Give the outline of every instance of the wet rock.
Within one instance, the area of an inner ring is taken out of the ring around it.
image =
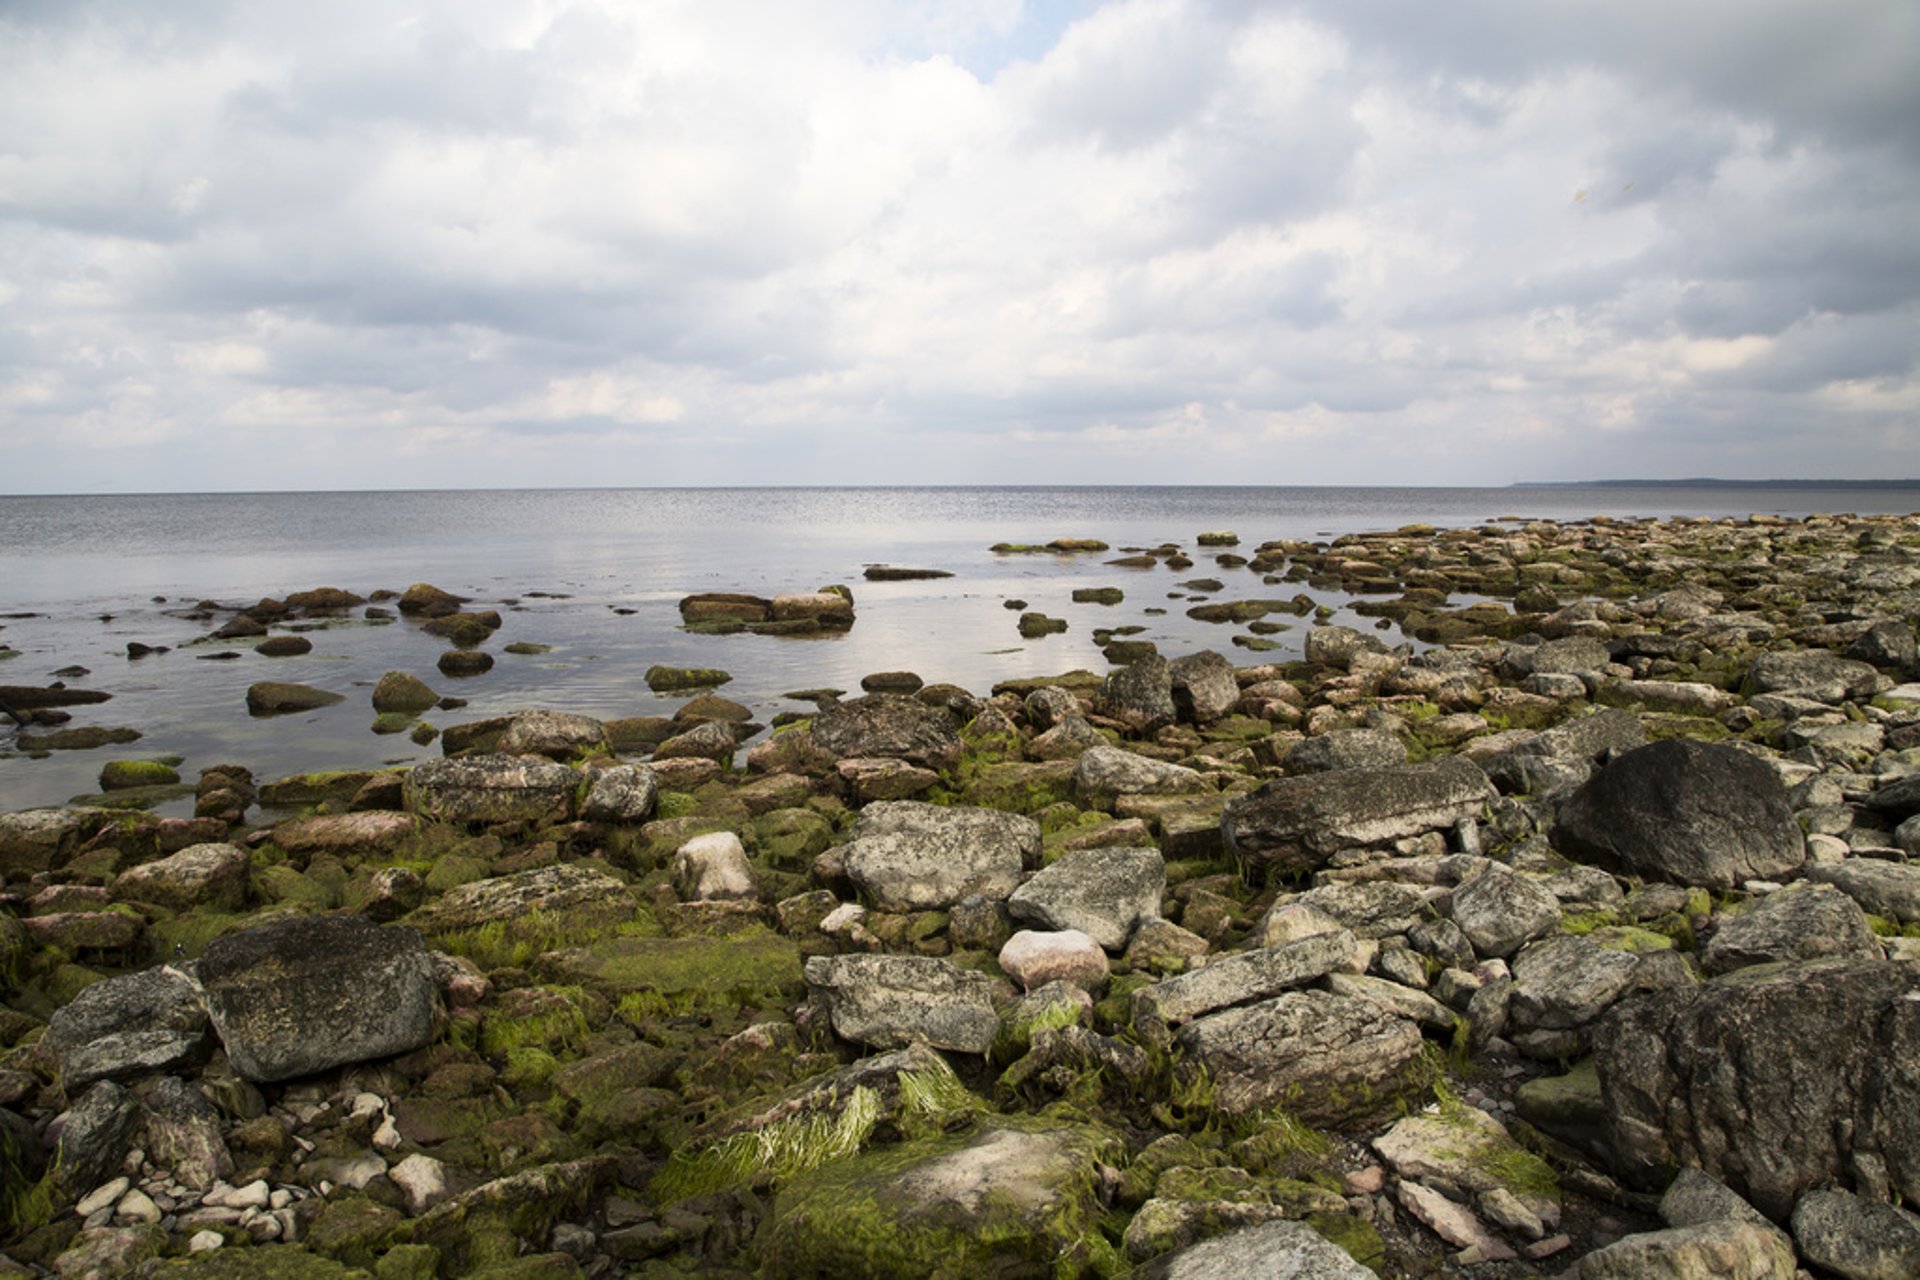
[[[616,824],[636,824],[645,822],[654,811],[658,794],[658,782],[653,770],[644,765],[624,764],[596,771],[582,806],[582,818],[589,822]]]
[[[775,623],[810,623],[827,630],[844,630],[852,627],[856,618],[853,602],[843,589],[787,594],[775,596],[771,603],[770,612]]]
[[[815,999],[825,1005],[835,1033],[847,1040],[883,1048],[903,1047],[920,1038],[933,1047],[983,1055],[991,1047],[999,1022],[993,999],[1000,986],[984,975],[961,969],[944,960],[928,957],[879,955],[812,956],[805,964],[805,980]]]
[[[189,846],[163,859],[137,865],[117,877],[112,886],[116,898],[148,903],[182,911],[200,907],[219,912],[233,912],[241,906],[247,894],[250,865],[247,853],[234,845],[225,843],[203,843]]]
[[[647,686],[655,692],[668,692],[717,687],[732,681],[732,675],[723,669],[656,665],[649,668],[645,675]]]
[[[1904,1209],[1839,1190],[1821,1190],[1802,1196],[1794,1209],[1791,1221],[1793,1236],[1801,1254],[1812,1263],[1849,1280],[1905,1280],[1920,1275],[1920,1217]]]
[[[1398,737],[1383,730],[1361,728],[1336,730],[1305,739],[1290,748],[1280,762],[1286,774],[1297,775],[1356,768],[1386,768],[1407,764],[1407,749]]]
[[[1639,1186],[1658,1186],[1675,1165],[1701,1167],[1776,1221],[1785,1219],[1802,1193],[1829,1182],[1852,1186],[1865,1160],[1876,1161],[1893,1190],[1910,1199],[1920,1193],[1920,1081],[1911,1068],[1920,1058],[1920,968],[1895,962],[1822,959],[1737,970],[1703,985],[1658,991],[1620,1005],[1594,1034],[1595,1060],[1608,1113],[1611,1144],[1623,1175]]]
[[[1805,861],[1804,840],[1777,775],[1762,761],[1736,749],[1672,739],[1631,751],[1616,759],[1562,804],[1552,836],[1555,846],[1570,855],[1633,874],[1684,885],[1730,890],[1750,879],[1781,879],[1799,870]]]
[[[296,635],[283,635],[270,637],[254,647],[254,651],[262,656],[272,658],[304,655],[311,652],[314,646],[307,637]]]
[[[432,617],[445,616],[458,612],[461,605],[467,602],[468,598],[450,593],[427,583],[416,583],[409,586],[398,599],[397,607],[401,613],[410,616]]]
[[[1143,1280],[1241,1280],[1256,1276],[1269,1280],[1366,1280],[1375,1274],[1305,1223],[1283,1219],[1242,1227],[1150,1263],[1139,1272]]]
[[[377,926],[357,917],[308,917],[275,921],[209,943],[198,967],[208,1013],[236,1071],[251,1081],[276,1081],[408,1051],[429,1043],[437,1030],[438,992],[433,969],[418,932],[397,926]]]
[[[1558,929],[1560,921],[1560,903],[1553,893],[1539,881],[1496,864],[1459,886],[1453,894],[1453,919],[1480,955],[1507,958],[1528,942]]]
[[[487,754],[426,762],[412,768],[406,780],[407,807],[421,816],[448,822],[566,821],[581,775],[558,763],[501,754]]]
[[[824,707],[814,719],[810,731],[812,745],[836,758],[886,757],[904,759],[935,772],[951,768],[959,759],[963,746],[948,711],[931,707],[911,697],[892,694],[871,694]]]
[[[542,710],[534,710],[515,715],[499,742],[498,752],[508,755],[537,755],[561,762],[571,761],[590,754],[609,754],[612,750],[603,722],[587,716]]]
[[[441,654],[436,662],[436,668],[444,675],[455,679],[476,677],[490,671],[496,662],[491,654],[480,650],[450,650]]]
[[[1422,1052],[1423,1039],[1414,1024],[1385,1014],[1369,1003],[1316,991],[1291,991],[1262,1002],[1209,1015],[1187,1024],[1177,1035],[1189,1056],[1207,1069],[1215,1085],[1215,1103],[1225,1114],[1238,1115],[1279,1106],[1308,1125],[1343,1127],[1389,1111],[1428,1084]]]
[[[1351,962],[1357,940],[1350,932],[1339,930],[1254,949],[1224,954],[1203,967],[1137,989],[1131,998],[1134,1021],[1172,1027],[1224,1008],[1250,1004],[1308,984]]]
[[[769,621],[772,615],[772,602],[766,598],[740,593],[701,593],[684,597],[677,605],[684,623],[691,624],[745,624]]]
[[[1724,915],[1701,955],[1702,966],[1711,975],[1756,965],[1834,955],[1876,960],[1881,958],[1881,949],[1860,906],[1846,894],[1827,884],[1796,885],[1759,899],[1751,909],[1736,915]]]
[[[180,781],[180,776],[174,768],[162,761],[134,760],[109,761],[102,767],[98,780],[102,792],[109,792],[146,787],[171,785]]]
[[[63,1086],[73,1095],[97,1080],[130,1079],[149,1073],[171,1071],[201,1062],[211,1049],[210,1027],[197,982],[184,971],[164,964],[141,972],[115,976],[90,984],[51,1017],[43,1042],[59,1066]]]
[[[251,715],[266,716],[293,713],[321,708],[344,701],[343,695],[295,683],[264,681],[250,685],[245,699]]]
[[[1167,665],[1172,697],[1178,718],[1185,722],[1201,726],[1213,724],[1231,712],[1239,700],[1240,693],[1233,666],[1223,656],[1211,651],[1201,651],[1170,661]]]
[[[1230,801],[1223,814],[1222,835],[1229,852],[1250,863],[1314,869],[1341,850],[1384,843],[1433,830],[1448,829],[1464,819],[1478,819],[1496,793],[1478,767],[1458,756],[1434,762],[1383,769],[1347,769],[1328,773],[1270,780],[1252,793]]]
[[[864,570],[863,576],[869,581],[908,581],[941,579],[954,577],[953,573],[945,570],[900,567],[883,565],[869,565]]]
[[[1008,897],[1008,909],[1015,919],[1033,922],[1052,929],[1076,929],[1088,934],[1109,951],[1122,951],[1139,920],[1158,916],[1165,887],[1165,864],[1157,850],[1138,848],[1097,848],[1069,851],[1027,881]]]
[[[1195,770],[1161,761],[1102,743],[1079,753],[1073,774],[1075,792],[1090,803],[1100,807],[1109,807],[1117,797],[1129,795],[1163,795],[1191,793],[1207,789],[1208,781]]]
[[[1147,735],[1175,722],[1177,711],[1174,700],[1171,670],[1167,660],[1153,653],[1107,675],[1094,699],[1094,709],[1098,714],[1119,722],[1136,734]]]

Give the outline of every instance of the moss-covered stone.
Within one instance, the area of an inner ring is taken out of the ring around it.
[[[544,966],[563,980],[597,988],[615,998],[621,1016],[640,1023],[661,1017],[780,1010],[803,993],[800,950],[796,943],[760,927],[726,937],[620,937],[546,957]]]
[[[331,1201],[307,1229],[305,1243],[311,1248],[349,1266],[371,1267],[377,1254],[384,1251],[393,1232],[403,1221],[402,1213],[362,1195],[349,1195]]]
[[[432,1271],[372,1272],[314,1252],[305,1245],[275,1244],[259,1246],[230,1245],[217,1251],[161,1262],[153,1270],[141,1272],[153,1280],[369,1280],[376,1275],[382,1280],[431,1280]]]

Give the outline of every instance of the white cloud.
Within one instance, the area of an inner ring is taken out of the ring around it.
[[[1125,0],[1086,6],[1045,36],[1017,2],[610,5],[570,0],[234,5],[21,4],[0,18],[0,437],[19,488],[79,488],[94,440],[117,441],[146,472],[193,488],[372,483],[360,458],[328,442],[378,439],[438,483],[871,482],[998,474],[995,458],[1065,479],[1403,483],[1718,470],[1711,442],[1737,440],[1749,474],[1920,472],[1911,420],[1920,296],[1915,128],[1920,51],[1909,4],[1838,0],[1815,19],[1799,4],[1603,5],[1525,11],[1467,0],[1441,14],[1399,5]]]

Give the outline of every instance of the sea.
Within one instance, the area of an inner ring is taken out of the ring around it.
[[[687,696],[652,694],[643,676],[655,664],[719,667],[733,676],[718,692],[750,707],[760,721],[811,705],[787,695],[828,686],[857,693],[866,674],[904,670],[986,694],[1001,679],[1109,669],[1093,630],[1133,626],[1170,657],[1211,647],[1241,664],[1299,656],[1308,621],[1268,638],[1280,647],[1260,656],[1230,643],[1238,628],[1188,619],[1192,578],[1218,577],[1226,588],[1206,598],[1292,597],[1299,585],[1268,586],[1244,567],[1220,567],[1199,534],[1231,530],[1243,555],[1270,539],[1323,539],[1417,523],[1456,527],[1501,520],[1920,512],[1920,487],[1859,485],[1612,484],[1496,488],[1184,487],[718,488],[250,493],[0,497],[0,685],[64,684],[111,695],[107,702],[70,708],[73,726],[133,727],[143,737],[129,744],[35,756],[19,750],[14,728],[0,716],[0,811],[68,803],[96,793],[101,765],[112,759],[168,759],[188,783],[211,764],[243,763],[262,780],[305,771],[399,765],[438,754],[439,746],[372,732],[371,690],[384,671],[408,671],[468,705],[423,717],[439,727],[536,707],[609,718],[671,713]],[[308,632],[310,654],[272,659],[207,635],[217,624],[185,617],[202,600],[233,608],[315,587],[399,591],[423,581],[501,611],[505,624],[486,647],[499,661],[486,675],[449,680],[434,665],[447,646],[408,621],[349,616]],[[852,588],[858,618],[850,632],[813,637],[709,636],[682,631],[676,602],[688,593],[735,590],[770,596],[840,583]],[[300,682],[345,695],[343,703],[291,716],[251,717],[244,694],[255,680]],[[1105,564],[1128,547],[1183,546],[1192,569],[1128,569]],[[990,547],[1068,537],[1107,541],[1110,555],[999,554]],[[1068,622],[1066,632],[1023,641],[1013,600]],[[869,583],[864,569],[879,565],[945,570],[951,578]],[[1308,591],[1341,622],[1372,627],[1339,592]],[[1119,605],[1074,604],[1073,589],[1119,586]],[[517,640],[551,647],[526,657],[501,652]],[[190,797],[160,805],[163,816],[191,813]],[[168,651],[129,659],[130,641]]]

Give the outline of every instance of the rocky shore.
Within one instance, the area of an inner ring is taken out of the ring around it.
[[[967,690],[902,671],[874,673],[859,696],[812,689],[768,731],[709,668],[655,668],[644,683],[688,695],[676,716],[610,722],[540,708],[437,730],[444,757],[411,768],[263,779],[236,763],[182,781],[130,767],[124,787],[192,787],[192,818],[89,805],[0,815],[0,1277],[1024,1276],[1914,1277],[1919,1266],[1920,1098],[1920,517],[1502,523],[1245,546],[1234,531],[1197,532],[1192,547],[1120,548],[1079,536],[995,552],[1071,556],[1121,577],[1074,600],[1106,609],[1151,582],[1254,658],[1288,625],[1305,630],[1302,660],[1243,666],[1210,649],[1170,657],[1116,627],[1104,647],[1112,668]],[[689,629],[777,634],[852,626],[850,592],[699,596],[681,606]],[[501,618],[421,585],[397,601],[471,655]],[[393,731],[460,704],[397,672],[372,697]],[[1309,591],[1361,592],[1375,631],[1326,624]],[[300,694],[255,686],[264,713]],[[876,566],[871,582],[942,573]]]

